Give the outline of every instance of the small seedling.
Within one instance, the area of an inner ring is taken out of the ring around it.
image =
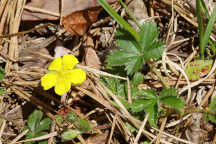
[[[197,15],[198,23],[199,35],[200,41],[200,45],[201,57],[203,61],[205,57],[204,54],[205,56],[205,50],[209,41],[210,35],[214,27],[214,25],[216,18],[216,7],[215,7],[211,16],[210,15],[207,9],[203,0],[196,0],[196,5]],[[206,16],[208,20],[209,20],[206,27],[205,27],[202,13],[205,14],[205,18]]]
[[[140,70],[144,64],[149,62],[148,61],[151,59],[157,59],[161,57],[164,50],[164,42],[162,42],[158,40],[156,40],[157,35],[158,37],[158,32],[156,24],[151,22],[147,22],[142,25],[139,32],[136,32],[134,28],[132,27],[122,18],[113,10],[105,0],[98,0],[98,1],[107,12],[118,22],[121,27],[122,28],[118,29],[115,35],[116,41],[117,44],[120,49],[112,51],[108,57],[107,60],[108,65],[113,66],[125,66],[125,70],[126,70],[128,75],[130,75]]]
[[[116,80],[114,81],[113,79],[109,80],[108,78],[102,80],[107,87],[111,89],[113,93],[119,96],[119,99],[122,103],[133,115],[133,116],[138,118],[141,120],[143,119],[144,113],[142,112],[149,113],[149,115],[148,122],[149,122],[151,126],[157,127],[157,123],[159,115],[159,111],[160,113],[164,109],[162,105],[162,103],[165,107],[165,108],[169,107],[175,109],[181,114],[183,114],[184,108],[184,101],[176,96],[178,96],[176,89],[172,88],[164,88],[158,95],[153,91],[149,89],[143,90],[138,89],[137,87],[142,81],[142,77],[141,73],[136,73],[133,77],[131,81],[131,92],[132,104],[131,104],[126,100],[127,96],[127,83],[122,81]],[[117,104],[113,102],[113,103],[117,108],[118,106]]]
[[[66,141],[71,140],[75,138],[79,135],[81,134],[90,132],[93,128],[93,126],[88,120],[77,118],[79,117],[75,116],[77,115],[71,112],[69,112],[66,117],[66,120],[70,122],[75,125],[75,128],[73,129],[69,129],[63,132],[63,134],[61,136],[62,140]]]
[[[29,129],[29,132],[26,134],[25,139],[29,139],[41,136],[48,134],[48,130],[50,129],[51,119],[49,118],[44,118],[42,121],[43,113],[41,111],[37,110],[36,110],[28,117],[27,124],[24,129]],[[39,144],[46,144],[48,143],[47,140],[41,140],[43,141],[38,141]],[[33,144],[36,142],[32,141],[34,142],[26,142],[26,144]]]

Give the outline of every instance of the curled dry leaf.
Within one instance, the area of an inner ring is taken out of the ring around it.
[[[92,8],[80,11],[77,11],[67,16],[62,18],[62,24],[63,24],[65,29],[73,35],[78,35],[83,36],[85,33],[87,29],[92,23],[96,21],[99,14],[102,9],[101,7],[94,7],[96,8]]]
[[[68,0],[64,0],[62,6],[63,4],[62,17],[63,15],[62,22],[63,26],[64,25],[65,29],[73,35],[79,35],[83,36],[85,33],[89,25],[90,25],[95,21],[97,20],[98,15],[102,9],[99,4],[96,0],[72,0],[74,1]],[[33,7],[38,8],[49,13],[53,13],[53,15],[44,12],[34,11],[30,9],[32,8],[26,9],[25,9],[22,15],[22,20],[24,21],[28,21],[49,20],[58,20],[60,16],[53,16],[56,15],[60,15],[60,9],[61,9],[60,5],[59,0],[32,0],[26,5]],[[113,3],[117,0],[107,0],[108,3]]]

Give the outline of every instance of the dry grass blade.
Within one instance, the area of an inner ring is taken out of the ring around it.
[[[57,132],[54,132],[41,136],[34,138],[29,139],[16,142],[17,143],[29,142],[34,141],[44,140],[49,138],[52,137],[57,136]]]

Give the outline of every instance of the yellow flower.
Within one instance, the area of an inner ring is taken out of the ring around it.
[[[86,74],[82,69],[78,68],[74,68],[76,64],[80,63],[79,62],[75,56],[68,54],[67,54],[62,57],[64,58],[58,57],[52,61],[48,68],[49,72],[43,76],[41,78],[41,84],[44,90],[47,90],[53,87],[55,87],[54,89],[56,94],[61,95],[62,95],[70,90],[71,86],[71,82],[73,84],[80,84],[86,80]]]

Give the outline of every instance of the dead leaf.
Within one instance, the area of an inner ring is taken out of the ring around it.
[[[74,12],[89,9],[87,8],[91,8],[99,6],[99,5],[96,0],[64,0],[63,7],[62,16],[67,16]],[[56,13],[60,13],[60,7],[59,0],[32,0],[26,4],[29,6],[39,8],[46,11]],[[27,10],[25,9],[22,15],[22,20],[25,21],[30,21],[47,20],[57,20],[60,18],[58,17],[47,14],[39,12]],[[107,0],[108,3],[113,3],[117,0]]]
[[[96,69],[100,69],[101,67],[101,63],[98,56],[97,55],[95,50],[94,49],[94,43],[92,38],[90,37],[88,37],[86,41],[85,52],[85,61],[86,65]]]
[[[87,140],[86,143],[89,144],[106,144],[108,137],[108,133],[109,135],[108,131],[105,131],[105,133],[99,134],[94,136],[90,136]]]
[[[96,21],[99,14],[102,9],[100,5],[98,4],[96,0],[73,0],[73,2],[70,1],[72,0],[64,0],[62,16],[62,25],[63,23],[65,29],[73,35],[78,35],[83,36],[86,32],[88,28],[92,23]],[[32,0],[31,2],[26,5],[29,6],[39,8],[46,11],[59,14],[60,7],[59,6],[59,0],[45,1],[47,0]],[[57,20],[60,18],[58,17],[39,12],[27,11],[26,9],[23,13],[22,18],[23,21],[34,21],[47,19],[50,20]],[[112,3],[116,1],[114,0],[107,0],[108,3]]]
[[[65,29],[73,35],[78,35],[83,36],[85,33],[87,29],[92,23],[96,21],[99,14],[102,9],[101,7],[95,7],[97,8],[92,8],[80,11],[77,11],[65,17],[63,17],[62,21],[62,25],[63,23]]]

